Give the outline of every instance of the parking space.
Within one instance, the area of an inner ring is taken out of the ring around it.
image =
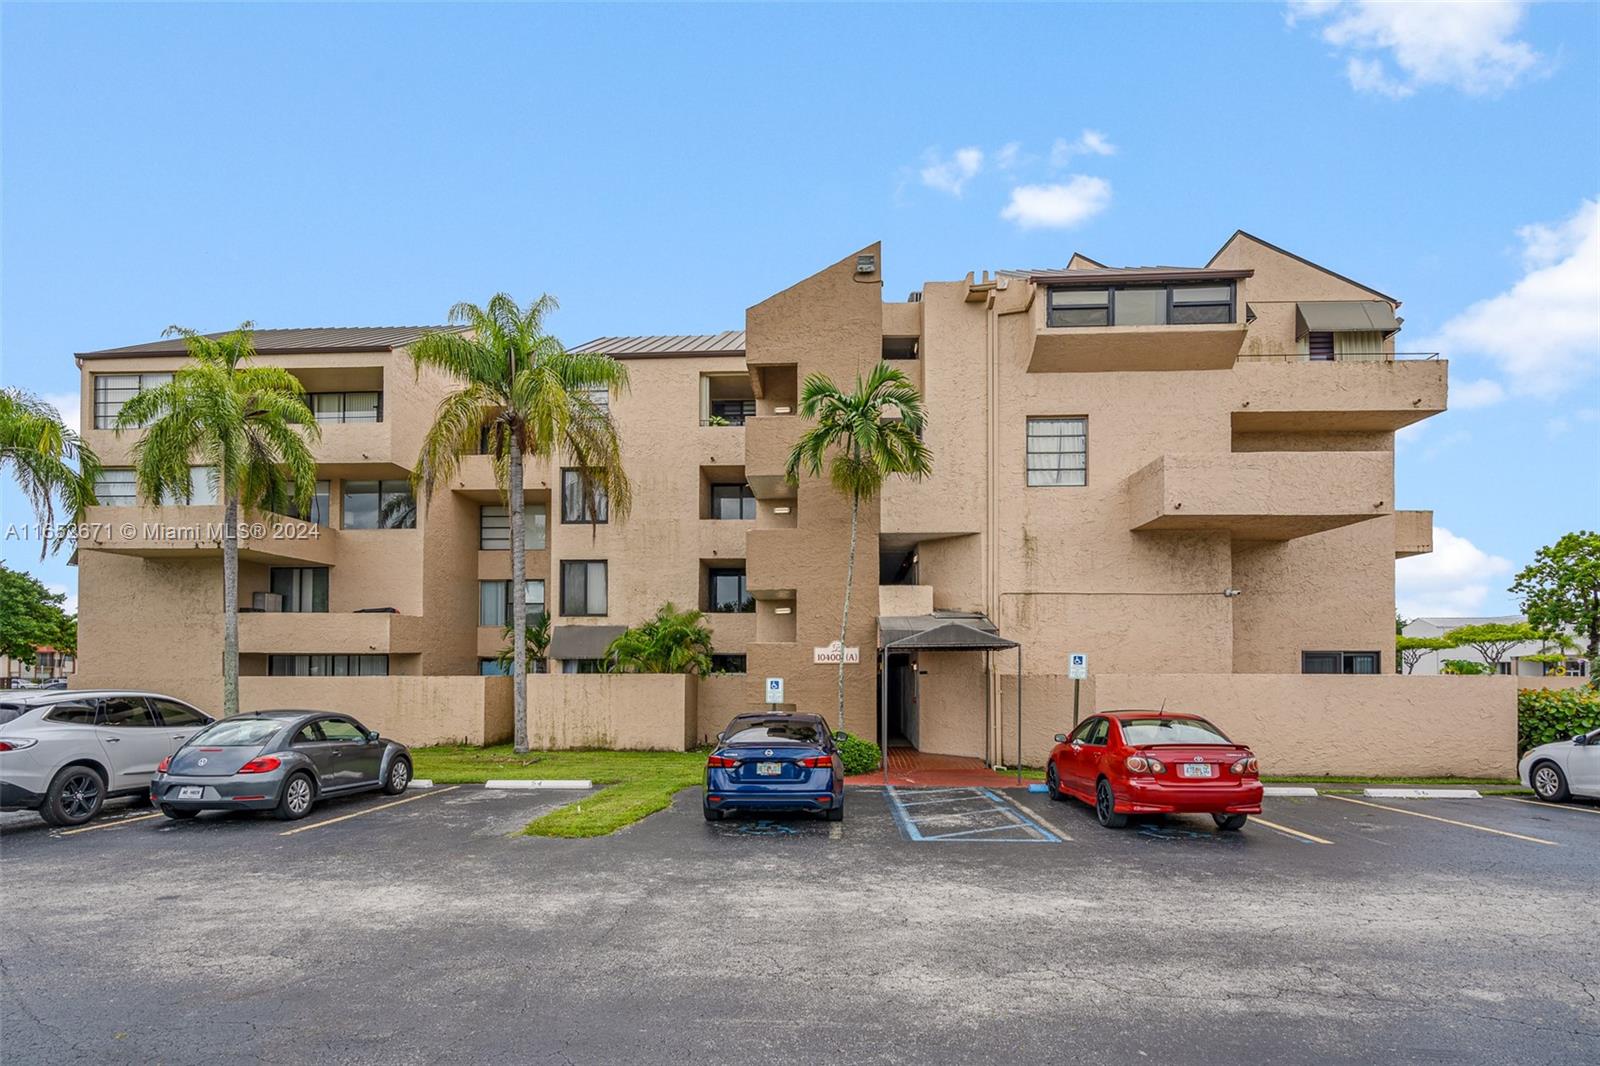
[[[986,788],[937,788],[905,789],[891,787],[885,790],[897,823],[908,839],[920,842],[949,842],[1057,844],[1067,837],[1042,825],[1042,819],[1030,814],[999,790]]]

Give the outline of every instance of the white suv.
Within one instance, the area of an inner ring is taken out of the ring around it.
[[[212,723],[212,717],[183,702],[162,694],[101,690],[0,693],[0,810],[36,810],[45,821],[56,826],[78,825],[94,817],[107,797],[148,795],[149,783],[158,765],[200,729]]]

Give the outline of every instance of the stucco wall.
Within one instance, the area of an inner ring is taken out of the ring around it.
[[[581,675],[537,674],[528,676],[529,736],[532,747],[550,749],[597,748],[667,750],[685,750],[693,745],[698,716],[694,678],[685,675],[607,674]]]
[[[697,711],[693,739],[695,745],[710,743],[711,739],[726,726],[736,714],[763,709],[764,704],[749,698],[749,683],[747,675],[711,675],[697,681]]]
[[[413,746],[446,743],[487,744],[501,741],[509,737],[511,688],[510,679],[469,676],[390,676],[380,677],[242,677],[240,689],[242,711],[299,708],[348,713],[368,727]]]

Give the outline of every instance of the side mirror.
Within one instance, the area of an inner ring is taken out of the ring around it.
[[[1588,743],[1588,739],[1586,734],[1578,734],[1572,738],[1572,743],[1577,746],[1586,746]]]
[[[1066,743],[1067,739],[1066,735],[1057,733],[1053,739],[1055,744],[1061,744]]]
[[[726,740],[726,735],[725,731],[717,734],[715,739],[719,742]]]
[[[369,742],[375,742],[380,739],[380,735],[378,731],[374,730],[368,730],[366,735]]]

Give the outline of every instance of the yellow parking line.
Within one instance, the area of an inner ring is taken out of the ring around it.
[[[150,814],[93,825],[63,831],[60,835],[64,836],[93,831],[119,828],[128,824],[165,816],[158,812]]]
[[[1332,841],[1270,821],[1257,816],[1252,816],[1252,822],[1282,833],[1311,842],[1326,845],[1332,845]]]
[[[1600,814],[1600,807],[1590,807],[1533,800],[1510,796],[1501,796],[1497,798],[1534,805],[1546,809],[1556,809],[1595,814]]]
[[[1559,843],[1543,839],[1466,822],[1454,820],[1403,808],[1379,804],[1344,796],[1328,794],[1326,798],[1352,803],[1471,829],[1533,843],[1550,846],[1561,846]]]
[[[407,803],[428,798],[458,789],[461,785],[453,785],[366,809],[282,832],[282,836],[292,835],[341,822]]]

